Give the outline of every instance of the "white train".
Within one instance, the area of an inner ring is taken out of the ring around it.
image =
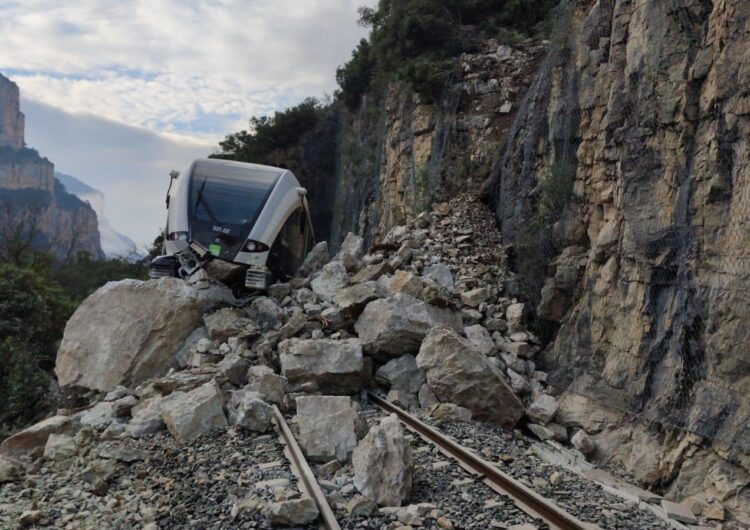
[[[173,172],[167,199],[168,218],[165,232],[164,255],[153,260],[150,269],[150,277],[175,276],[187,277],[207,259],[216,258],[247,267],[245,277],[245,287],[252,289],[265,289],[271,282],[292,277],[315,242],[305,191],[290,170],[275,167],[216,159],[197,159],[179,174]]]

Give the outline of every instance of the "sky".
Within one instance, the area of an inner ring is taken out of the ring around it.
[[[194,158],[214,153],[217,143],[228,133],[246,128],[250,116],[268,114],[297,103],[308,96],[322,97],[335,91],[335,68],[347,60],[366,30],[356,24],[358,6],[374,4],[375,0],[95,0],[1,0],[0,5],[0,72],[20,85],[23,111],[27,116],[26,143],[54,162],[57,170],[72,175],[105,193],[106,213],[114,227],[140,243],[151,241],[165,220],[164,200],[169,170],[184,167]]]

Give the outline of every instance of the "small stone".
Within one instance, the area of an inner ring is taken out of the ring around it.
[[[43,515],[40,510],[25,510],[21,515],[19,519],[19,524],[24,527],[26,527],[34,525],[41,521]]]
[[[453,524],[450,520],[443,516],[441,516],[436,521],[439,527],[446,530],[451,530],[455,529]]]
[[[557,411],[559,405],[557,401],[554,397],[547,394],[542,394],[534,400],[527,410],[527,416],[533,420],[543,424],[549,423],[552,419]]]
[[[697,524],[697,519],[690,509],[686,506],[670,501],[666,499],[662,499],[661,504],[667,516],[677,521],[687,524]]]
[[[377,504],[368,498],[361,495],[356,495],[346,503],[346,511],[352,516],[360,516],[369,517],[377,508]]]
[[[54,460],[58,461],[67,459],[77,454],[78,450],[74,440],[71,436],[63,434],[51,434],[49,437],[45,446],[44,457],[47,460]]]
[[[490,295],[489,289],[482,287],[461,293],[461,300],[463,304],[474,308],[478,307],[481,303],[487,301]]]
[[[306,525],[316,520],[319,514],[318,509],[313,499],[309,498],[304,498],[271,503],[268,507],[266,514],[272,525],[277,526],[295,526]]]
[[[575,433],[571,439],[571,443],[582,453],[587,456],[591,454],[595,449],[595,443],[591,437],[583,430],[579,430],[579,431]]]

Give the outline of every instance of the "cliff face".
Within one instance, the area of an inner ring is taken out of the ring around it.
[[[8,79],[0,75],[0,147],[9,147],[13,149],[19,149],[23,147],[24,143],[24,116],[20,111],[20,95],[18,87]]]
[[[4,238],[12,237],[13,233],[27,234],[33,231],[33,246],[48,250],[61,259],[74,256],[81,251],[87,252],[95,259],[103,257],[99,239],[98,225],[96,214],[90,206],[65,190],[64,186],[54,178],[54,165],[35,151],[24,147],[23,124],[23,114],[19,111],[18,87],[0,74],[0,166],[0,235]]]
[[[541,359],[554,384],[564,391],[565,417],[597,434],[602,459],[616,459],[643,481],[680,499],[706,489],[723,498],[747,499],[750,463],[750,297],[750,170],[750,20],[741,0],[666,2],[647,0],[572,1],[555,14],[559,24],[552,41],[542,46],[527,41],[514,49],[497,49],[497,43],[487,42],[481,52],[461,58],[461,67],[440,101],[426,106],[404,86],[392,83],[379,104],[365,102],[359,112],[340,112],[330,234],[334,245],[350,230],[371,239],[415,216],[436,198],[461,190],[480,191],[492,203],[520,278],[529,277],[522,286],[508,286],[527,296],[550,342]]]
[[[748,290],[750,286],[750,176],[747,163],[750,152],[750,35],[746,7],[742,1],[682,2],[604,0],[579,4],[565,22],[572,37],[556,44],[538,73],[509,141],[497,187],[496,206],[506,242],[512,242],[539,204],[532,192],[539,184],[540,176],[562,162],[572,168],[573,198],[552,230],[557,256],[540,296],[538,315],[560,326],[543,359],[554,384],[662,425],[662,435],[628,434],[613,448],[644,482],[665,485],[682,497],[715,484],[707,476],[726,464],[718,455],[738,465],[728,494],[740,492],[750,461],[750,344]],[[673,426],[700,435],[678,443],[680,436],[666,435]],[[629,445],[647,446],[654,456],[637,459]],[[699,461],[704,473],[695,472]]]
[[[342,111],[339,120],[335,196],[332,218],[331,238],[335,244],[349,231],[360,233],[369,241],[384,234],[393,226],[405,223],[430,205],[437,198],[459,190],[480,189],[492,174],[501,154],[501,146],[512,120],[512,114],[522,97],[544,49],[542,44],[528,41],[515,50],[488,39],[477,53],[464,54],[441,99],[426,105],[406,86],[396,82],[389,84],[380,102],[365,101],[357,112]]]

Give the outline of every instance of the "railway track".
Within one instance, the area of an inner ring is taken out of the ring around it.
[[[274,406],[275,419],[280,435],[286,446],[284,452],[289,462],[293,473],[299,480],[299,487],[303,494],[314,500],[320,513],[321,527],[327,530],[342,530],[335,516],[302,451],[278,407]]]
[[[438,447],[441,452],[452,458],[464,469],[473,474],[482,476],[482,482],[496,493],[510,498],[517,507],[531,517],[545,521],[553,530],[602,530],[597,525],[581,521],[552,502],[539,495],[523,484],[509,476],[470,450],[457,443],[402,409],[386,401],[371,392],[369,396],[372,403],[388,413],[395,413],[406,427],[426,441]],[[299,480],[299,486],[304,495],[314,500],[319,509],[321,520],[320,527],[329,530],[340,530],[341,528],[329,504],[282,413],[276,407],[275,417],[279,433],[285,444],[285,454],[290,463],[293,472]]]
[[[456,460],[461,467],[474,474],[482,475],[485,484],[497,493],[511,498],[517,507],[532,517],[545,521],[554,530],[601,530],[596,524],[583,522],[547,499],[539,495],[526,486],[495,467],[472,451],[467,449],[397,406],[372,393],[367,395],[373,403],[388,413],[395,413],[406,427],[426,441],[435,445],[446,455]]]

